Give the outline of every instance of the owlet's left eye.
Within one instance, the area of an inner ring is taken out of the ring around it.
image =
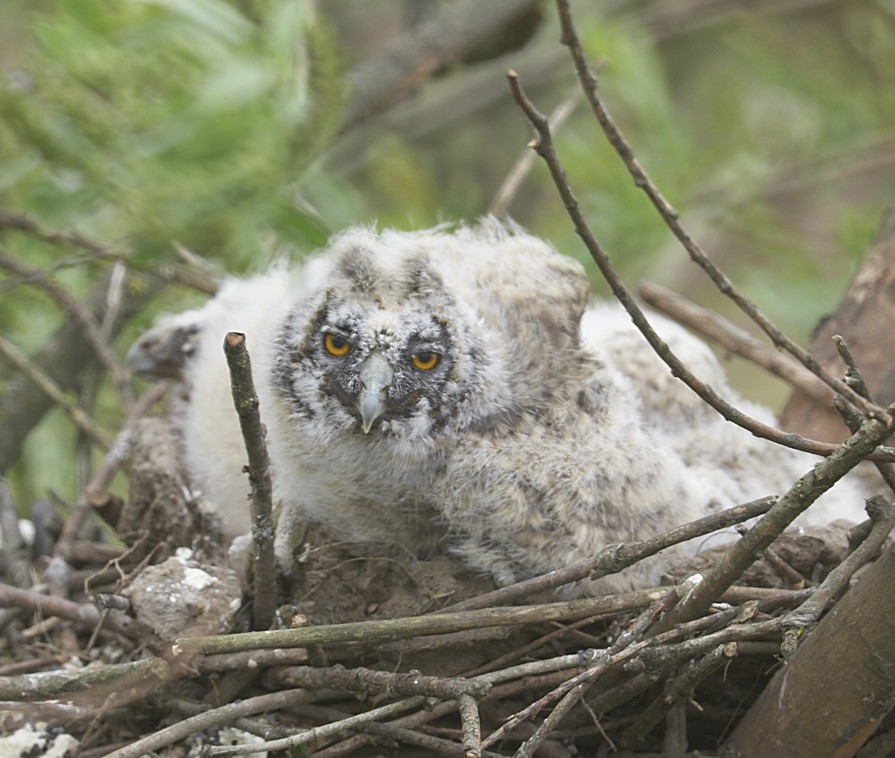
[[[422,371],[427,371],[433,369],[439,362],[441,357],[438,353],[431,351],[422,351],[415,354],[411,357],[411,362],[414,367]]]

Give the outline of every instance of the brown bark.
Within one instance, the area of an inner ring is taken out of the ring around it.
[[[875,730],[880,720],[895,704],[895,592],[895,546],[885,552],[807,638],[790,662],[780,670],[733,732],[723,754],[729,758],[740,756],[830,756],[841,758],[853,755]]]
[[[895,371],[890,336],[895,319],[895,209],[891,209],[878,236],[860,269],[854,277],[837,310],[819,326],[810,344],[810,351],[825,368],[838,375],[844,374],[844,367],[832,339],[836,333],[844,338],[864,377],[872,396],[878,404],[885,406],[895,400]],[[850,433],[838,412],[832,408],[832,391],[827,403],[819,403],[802,391],[795,391],[780,415],[780,427],[804,436],[836,442],[845,440]]]

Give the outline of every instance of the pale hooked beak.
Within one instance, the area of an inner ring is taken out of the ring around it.
[[[361,415],[363,432],[368,434],[375,419],[381,415],[385,409],[385,395],[393,377],[393,371],[386,357],[380,351],[374,351],[368,355],[361,365],[359,373],[361,388],[357,403],[357,407]]]

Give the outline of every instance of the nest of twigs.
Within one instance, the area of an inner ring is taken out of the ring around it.
[[[697,573],[719,562],[718,550],[674,567],[667,586],[602,597],[567,599],[545,579],[496,592],[491,582],[446,558],[426,562],[352,551],[311,529],[292,575],[277,579],[279,607],[271,631],[252,632],[252,577],[232,569],[214,533],[214,520],[203,515],[177,468],[177,451],[162,418],[137,423],[128,501],[93,503],[115,523],[122,547],[101,539],[65,541],[78,508],[65,521],[50,507],[37,517],[35,547],[7,553],[7,568],[17,568],[21,586],[2,587],[7,655],[2,670],[2,754],[95,756],[269,754],[340,756],[516,755],[559,756],[618,754],[647,755],[715,754],[724,746],[736,755],[736,732],[760,704],[762,692],[829,603],[839,595],[856,568],[877,554],[893,515],[884,507],[872,529],[851,537],[837,525],[812,534],[786,535],[704,614],[675,624],[672,615]],[[626,551],[615,545],[588,568],[600,571]],[[27,588],[31,576],[43,575],[43,586]]]

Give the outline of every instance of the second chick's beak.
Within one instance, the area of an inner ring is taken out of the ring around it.
[[[386,394],[393,377],[393,371],[391,366],[383,353],[379,351],[373,351],[364,360],[359,369],[360,391],[357,402],[357,407],[361,415],[363,433],[369,433],[373,423],[384,411],[386,407]]]

